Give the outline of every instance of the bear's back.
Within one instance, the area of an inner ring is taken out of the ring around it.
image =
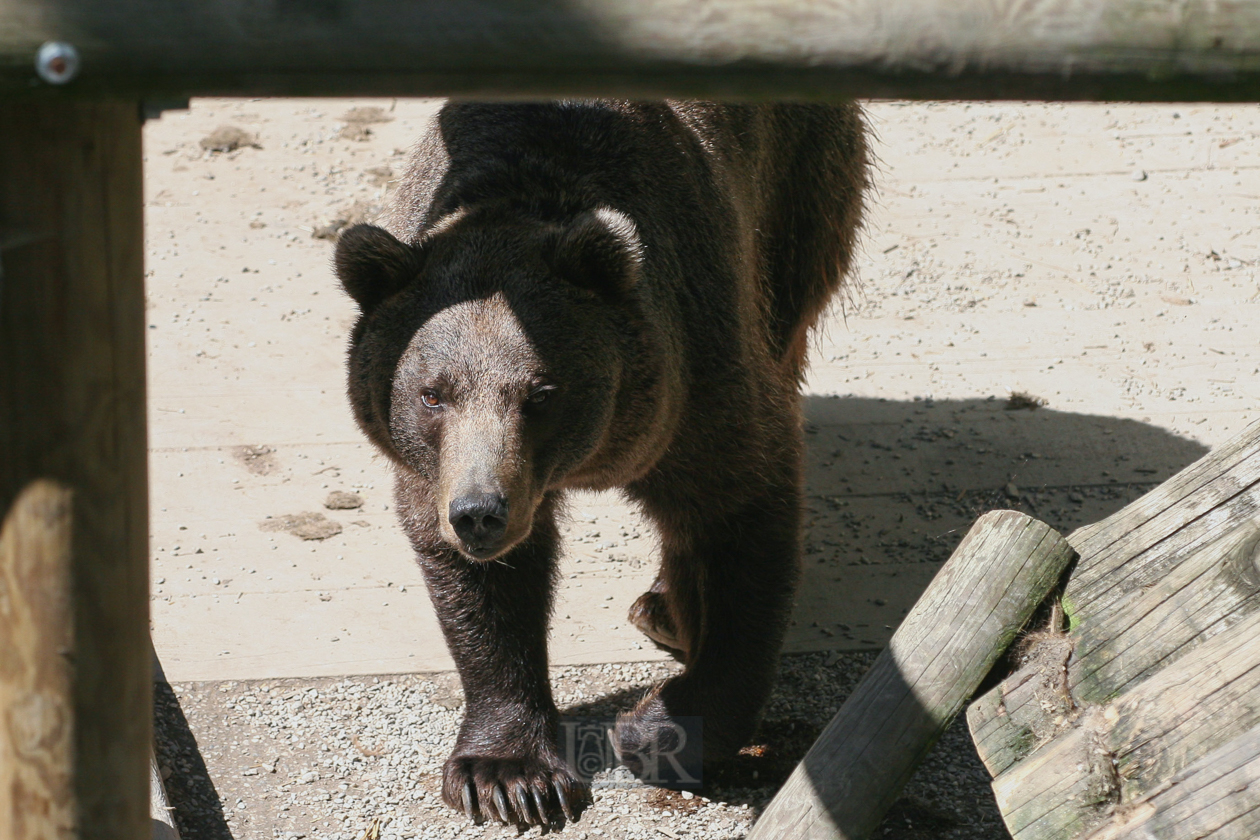
[[[808,332],[847,271],[865,180],[865,131],[857,107],[792,104],[738,105],[688,101],[642,102],[591,100],[541,103],[447,103],[417,146],[386,226],[399,238],[415,242],[431,224],[456,210],[493,202],[515,203],[522,215],[557,224],[595,207],[611,207],[634,219],[644,246],[646,279],[657,299],[651,308],[686,325],[692,342],[718,342],[753,364],[768,355],[785,364],[792,378],[800,375]],[[741,336],[713,333],[714,325],[736,325]]]

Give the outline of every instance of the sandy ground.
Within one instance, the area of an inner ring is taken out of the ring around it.
[[[869,108],[879,163],[856,281],[817,339],[806,396],[809,450],[806,570],[767,744],[793,719],[801,732],[824,722],[939,566],[979,511],[1017,506],[1066,531],[1118,509],[1257,418],[1260,377],[1252,327],[1260,310],[1256,218],[1260,188],[1260,112],[1253,107],[874,103]],[[350,737],[353,686],[385,685],[421,706],[451,678],[422,582],[393,518],[388,471],[357,431],[345,403],[342,364],[353,307],[331,278],[329,230],[379,208],[435,103],[427,101],[198,100],[146,126],[152,527],[153,635],[166,675],[175,685],[163,730],[199,740],[207,766],[185,771],[173,756],[176,782],[200,775],[205,801],[228,799],[234,837],[358,837],[380,814],[364,795],[338,808],[338,785],[378,786],[396,813],[381,836],[457,836],[461,824],[402,795],[408,785],[431,789],[442,743],[396,753],[388,781]],[[621,501],[607,494],[574,499],[553,648],[558,679],[581,679],[624,700],[670,663],[625,623],[625,609],[652,578],[654,535]],[[915,819],[938,827],[925,836],[991,837],[993,812],[960,730],[932,784],[912,796],[885,836],[913,837]],[[309,702],[330,730],[281,741],[284,725],[241,742],[251,703],[335,685]],[[702,803],[716,814],[696,836],[739,836],[771,787],[769,769],[737,797]],[[323,801],[301,775],[340,750],[345,761]],[[686,835],[683,811],[658,807],[643,836]],[[600,805],[643,814],[649,792],[616,789]],[[320,540],[293,536],[284,517],[318,512]],[[235,151],[210,151],[201,143],[223,125],[242,129]],[[332,491],[357,493],[359,508],[325,509]],[[1043,400],[1041,409],[1007,410],[1012,392]],[[640,836],[612,817],[596,836]],[[633,669],[633,679],[607,683],[609,662]],[[788,737],[784,762],[804,748]]]

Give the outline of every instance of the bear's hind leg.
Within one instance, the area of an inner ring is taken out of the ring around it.
[[[753,736],[762,709],[769,697],[799,575],[799,492],[794,483],[784,481],[785,486],[768,487],[725,517],[697,522],[671,521],[669,512],[660,517],[663,536],[662,577],[679,638],[688,650],[685,672],[664,682],[617,722],[616,739],[622,759],[637,773],[636,758],[676,741],[678,718],[701,718],[703,764],[709,768],[733,756]]]

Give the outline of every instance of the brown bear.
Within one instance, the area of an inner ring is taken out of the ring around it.
[[[632,619],[654,638],[680,649],[686,670],[658,686],[618,722],[614,738],[621,755],[645,755],[679,717],[701,717],[703,761],[708,768],[732,756],[750,739],[770,691],[798,577],[802,483],[802,425],[799,392],[810,331],[848,271],[867,180],[865,129],[858,107],[797,104],[732,105],[692,102],[567,101],[517,104],[452,103],[444,107],[418,146],[385,229],[361,224],[342,233],[334,256],[337,276],[361,309],[349,352],[349,395],[360,426],[395,465],[397,511],[416,553],[466,694],[466,715],[444,772],[443,799],[470,817],[525,825],[575,820],[590,795],[559,754],[557,713],[548,682],[547,632],[557,574],[558,516],[565,490],[622,488],[659,530],[662,559],[656,584],[632,608]]]

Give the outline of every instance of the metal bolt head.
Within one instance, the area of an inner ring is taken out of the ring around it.
[[[35,64],[38,75],[46,82],[59,85],[68,83],[77,75],[80,67],[80,57],[74,46],[66,42],[50,41],[43,44],[37,54]]]

